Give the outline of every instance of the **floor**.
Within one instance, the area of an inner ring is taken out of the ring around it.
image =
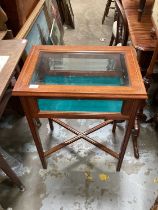
[[[149,210],[158,194],[158,133],[155,131],[154,124],[141,124],[141,131],[139,139],[139,143],[140,157],[138,161],[134,158],[132,146],[130,141],[125,157],[122,168],[120,172],[116,172],[116,160],[110,156],[84,141],[82,139],[51,156],[48,160],[48,167],[45,171],[41,165],[26,119],[20,117],[14,113],[6,116],[0,121],[0,139],[2,147],[1,151],[26,187],[24,193],[18,190],[1,171],[0,174],[0,209],[21,210],[118,210]],[[103,0],[92,1],[71,0],[75,16],[75,20],[76,30],[65,29],[65,44],[78,45],[108,45],[111,32],[112,22],[113,18],[112,13],[107,17],[104,25],[100,25],[105,3]],[[50,132],[48,121],[44,119],[39,130],[43,145],[45,149],[74,135],[55,123],[54,133]],[[98,141],[103,142],[113,149],[118,150],[124,133],[124,123],[119,123],[117,127],[115,136],[111,133],[112,125],[105,127],[90,135],[92,137],[97,139]],[[63,120],[78,129],[82,131],[97,124],[101,120]],[[150,117],[151,113],[146,111],[147,116]],[[100,38],[105,38],[103,43]]]
[[[75,20],[75,30],[66,30],[65,33],[65,37],[64,39],[65,45],[109,45],[110,40],[111,36],[112,27],[114,10],[111,10],[109,15],[105,20],[104,25],[101,24],[104,11],[106,3],[106,0],[98,0],[97,2],[94,0],[89,0],[91,1],[85,0],[81,0],[83,1],[77,0],[71,0],[72,6],[74,12]]]

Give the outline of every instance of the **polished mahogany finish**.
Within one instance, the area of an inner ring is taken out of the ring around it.
[[[144,14],[145,11],[146,13],[146,10],[151,11],[152,9],[152,5],[153,7],[154,0],[134,0],[136,1],[130,0],[122,0],[121,2],[123,3],[124,9],[134,9],[137,13],[137,21],[139,21],[140,22],[142,18],[142,17]]]
[[[96,146],[114,157],[118,159],[117,171],[120,170],[126,149],[134,124],[136,114],[140,105],[147,97],[140,71],[135,55],[135,50],[131,47],[115,47],[93,46],[34,46],[26,61],[22,71],[14,88],[13,95],[20,96],[33,137],[44,169],[47,167],[45,158],[54,152],[82,138]],[[53,131],[53,121],[73,132],[76,136],[52,148],[47,151],[43,151],[43,149],[35,121],[38,118],[49,118],[50,129]],[[113,120],[127,120],[128,123],[119,153],[117,153],[106,146],[101,144],[88,136],[87,135],[95,131],[108,124],[113,122]],[[59,118],[84,119],[107,119],[93,128],[83,132],[78,131],[61,121]],[[111,83],[115,80],[115,84]]]
[[[137,49],[144,51],[152,51],[155,49],[156,43],[156,39],[154,39],[151,35],[151,30],[153,26],[151,19],[151,13],[150,11],[146,11],[143,16],[142,19],[142,21],[140,22],[137,21],[137,13],[133,11],[135,11],[136,10],[125,9],[125,13],[127,18],[129,29],[131,39],[133,46]]]
[[[151,18],[151,14],[153,2],[153,0],[150,0],[146,2],[146,7],[141,18],[141,21],[138,21],[138,14],[137,10],[139,3],[139,1],[127,0],[122,0],[122,3],[128,23],[129,33],[132,45],[134,46],[137,52],[137,58],[143,75],[145,75],[147,69],[150,63],[151,58],[156,45],[157,38],[154,36],[152,31],[153,25]]]

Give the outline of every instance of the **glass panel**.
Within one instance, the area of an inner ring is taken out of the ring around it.
[[[124,86],[129,85],[129,81],[128,77],[127,70],[124,58],[124,54],[116,53],[51,53],[41,52],[30,84],[48,84],[71,85],[94,86]]]
[[[122,100],[99,100],[75,99],[38,99],[38,102],[39,110],[44,111],[61,111],[76,112],[74,111],[81,112],[121,112],[122,106]]]

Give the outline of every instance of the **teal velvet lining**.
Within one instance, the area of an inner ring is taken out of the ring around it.
[[[38,99],[38,105],[40,110],[43,111],[66,111],[71,112],[75,111],[80,112],[121,112],[122,104],[123,103],[122,100],[87,100],[67,99]]]
[[[112,76],[114,77],[106,76],[78,76],[74,75],[72,76],[64,75],[66,76],[60,75],[54,75],[52,76],[47,76],[43,79],[42,83],[46,84],[50,84],[69,85],[74,85],[91,86],[91,85],[98,86],[122,86],[123,84],[123,83],[122,79],[118,76]]]
[[[90,100],[86,99],[82,100],[76,99],[38,99],[38,105],[40,110],[43,111],[55,111],[80,112],[121,112],[122,104],[122,100]],[[43,81],[46,84],[54,84],[75,85],[83,85],[104,86],[108,86],[106,85],[115,86],[120,86],[121,84],[121,78],[117,76],[116,77],[112,77],[96,76],[95,77],[89,76],[70,76],[56,75],[54,76],[46,76]]]

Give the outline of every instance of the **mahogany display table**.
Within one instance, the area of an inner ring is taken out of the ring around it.
[[[118,159],[117,171],[120,170],[126,149],[132,129],[134,125],[135,116],[140,105],[147,97],[137,60],[135,56],[135,50],[131,47],[112,47],[90,46],[34,46],[27,59],[13,91],[13,95],[20,96],[33,137],[44,169],[46,166],[46,158],[52,153],[82,138],[103,150],[114,157]],[[38,118],[49,118],[50,126],[53,131],[53,121],[64,127],[74,133],[74,137],[46,151],[43,150],[37,127],[35,121]],[[87,135],[103,127],[112,122],[119,120],[127,120],[127,125],[121,148],[119,153],[117,153],[105,145],[101,144]],[[103,122],[92,128],[83,132],[78,131],[58,119],[60,118],[82,119],[103,119]]]

